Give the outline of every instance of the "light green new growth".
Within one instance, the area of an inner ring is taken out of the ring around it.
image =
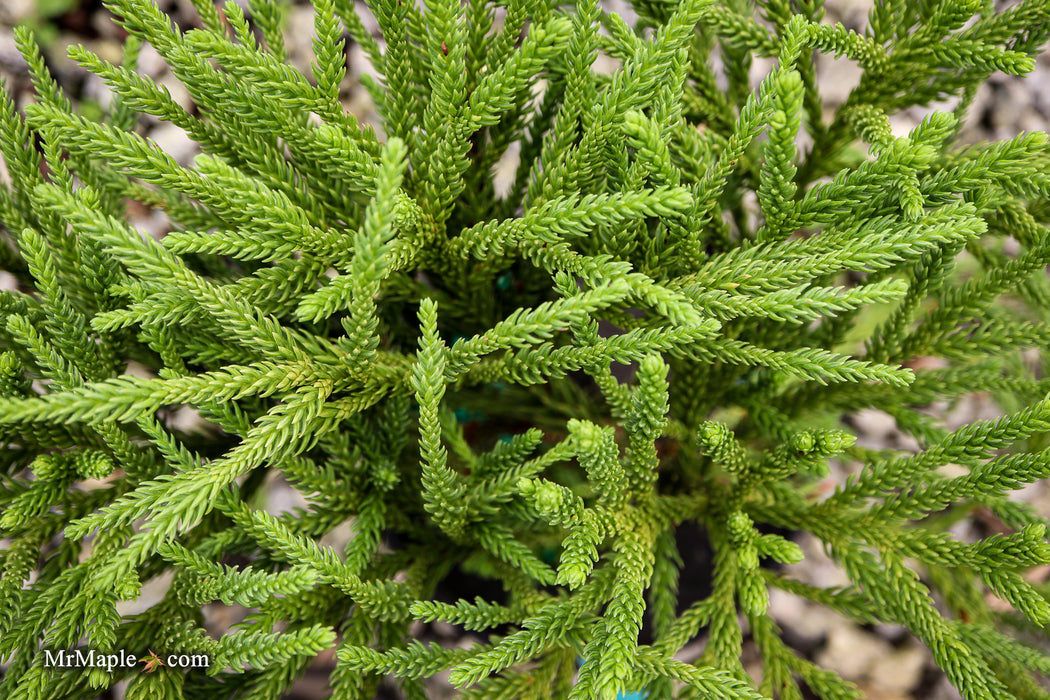
[[[771,587],[859,622],[899,624],[921,641],[965,700],[1048,699],[1050,588],[1029,574],[1050,561],[1046,518],[1012,494],[1050,476],[1050,142],[1044,132],[962,147],[956,138],[979,87],[993,72],[1028,73],[1050,35],[1050,0],[1024,0],[1001,12],[980,1],[877,0],[860,32],[827,21],[821,0],[631,0],[632,19],[608,13],[598,1],[315,0],[313,58],[305,75],[287,62],[285,0],[195,1],[200,26],[181,30],[150,0],[107,1],[128,37],[120,66],[76,45],[67,54],[112,90],[110,114],[96,123],[64,95],[28,28],[15,33],[37,93],[23,114],[0,88],[0,266],[7,281],[0,307],[0,698],[82,700],[127,679],[127,699],[283,698],[319,653],[335,648],[330,697],[366,700],[387,691],[422,700],[430,678],[445,673],[463,699],[612,699],[634,690],[655,698],[862,698],[860,689],[791,649],[777,625]],[[120,669],[76,673],[45,667],[46,650],[208,655],[208,671]],[[349,43],[360,45],[378,77],[361,76],[379,116],[375,129],[344,110]],[[814,69],[819,56],[856,63],[863,75],[844,103],[826,113]],[[875,449],[858,442],[852,413],[884,412],[920,449]],[[803,537],[816,538],[850,583],[826,589],[796,579]],[[138,132],[145,114],[181,128],[203,151],[186,167]],[[161,56],[193,100],[189,111],[135,65],[146,44]],[[1004,414],[949,430],[939,410],[981,392]],[[249,609],[245,623],[216,638],[206,631],[201,607],[217,602]],[[481,642],[455,649],[415,638],[422,625],[441,621],[472,631]],[[173,229],[158,241],[134,228],[128,204],[163,212]],[[950,526],[979,512],[1003,534],[963,541]],[[308,507],[273,513],[266,498],[279,480],[304,498]],[[156,579],[171,585],[142,612],[123,606]],[[889,118],[916,105],[929,115],[906,135]],[[712,550],[710,571],[687,570],[686,547]],[[761,656],[760,677],[751,679],[740,658],[747,639]],[[484,595],[460,594],[467,573],[490,584]],[[172,417],[183,406],[200,416],[192,431]],[[704,638],[700,658],[681,661],[683,647]],[[612,75],[595,70],[599,54],[619,65]],[[756,58],[773,67],[753,85]]]

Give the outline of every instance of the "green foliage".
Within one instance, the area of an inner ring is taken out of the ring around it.
[[[769,609],[771,585],[860,622],[900,624],[922,641],[966,700],[1047,698],[1050,658],[1037,645],[1050,621],[1050,589],[1025,574],[1050,562],[1045,519],[1011,494],[1050,475],[1050,284],[1050,143],[1043,132],[962,149],[953,142],[978,86],[993,72],[1027,73],[1050,33],[1050,1],[1025,0],[998,14],[987,3],[877,1],[862,34],[824,21],[822,2],[633,1],[634,26],[591,0],[559,5],[538,0],[368,1],[383,37],[371,36],[350,0],[315,0],[314,57],[307,76],[287,64],[281,0],[215,5],[196,0],[202,28],[182,32],[149,0],[111,0],[108,5],[129,33],[123,66],[73,46],[68,54],[114,91],[112,112],[100,122],[84,116],[62,93],[28,29],[16,35],[38,93],[23,115],[0,89],[0,147],[8,179],[0,190],[0,265],[10,283],[0,296],[0,656],[0,698],[79,699],[129,678],[128,698],[281,698],[319,652],[335,647],[332,698],[373,698],[381,681],[422,699],[425,679],[445,672],[464,698],[602,698],[643,689],[653,698],[860,698],[860,690],[787,646]],[[208,671],[119,669],[78,674],[45,666],[46,651],[78,648],[207,655]],[[677,527],[698,522],[715,550],[709,598],[679,600],[683,559]],[[362,79],[381,117],[381,135],[343,110],[347,33],[381,77]],[[771,527],[817,538],[851,583],[826,590],[792,578],[803,549]],[[847,100],[827,117],[814,75],[817,54],[855,62],[864,73]],[[849,417],[864,408],[887,413],[919,451],[861,447]],[[142,114],[180,126],[204,151],[188,168],[136,132]],[[198,107],[191,114],[134,65],[143,43],[162,55]],[[986,392],[1006,415],[949,430],[931,407],[948,406]],[[482,642],[453,650],[413,638],[420,624],[439,620],[476,632]],[[218,602],[250,609],[244,624],[215,638],[207,633],[200,607]],[[948,528],[978,510],[1003,522],[1005,534],[964,542]],[[174,229],[158,241],[134,229],[128,203],[162,211]],[[490,597],[440,601],[462,570],[491,581]],[[278,475],[308,502],[304,509],[270,513],[265,499]],[[933,109],[908,135],[896,135],[888,117],[916,104]],[[172,582],[144,611],[124,607],[153,579]],[[746,634],[762,656],[761,679],[749,678],[739,659]],[[693,664],[675,656],[701,633],[707,645]],[[750,81],[755,58],[776,59],[755,90]],[[621,62],[610,76],[593,70],[599,52]],[[171,420],[176,406],[194,409],[197,427]],[[831,463],[854,475],[835,483]]]

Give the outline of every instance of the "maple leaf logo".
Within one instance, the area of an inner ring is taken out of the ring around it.
[[[165,666],[164,662],[151,650],[149,650],[149,656],[140,660],[140,662],[145,664],[144,672],[149,673],[153,672],[159,667]]]

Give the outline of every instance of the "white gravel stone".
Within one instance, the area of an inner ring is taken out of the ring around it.
[[[172,98],[179,106],[188,111],[192,109],[195,105],[189,91],[181,81],[173,75],[169,73],[162,76],[157,82],[167,89]]]
[[[932,657],[927,649],[917,644],[913,644],[900,649],[896,649],[887,655],[880,658],[874,663],[870,671],[871,683],[884,691],[903,695],[917,687],[927,664],[932,664]]]
[[[90,74],[85,78],[84,93],[86,98],[97,101],[103,110],[109,110],[113,99],[113,94],[108,85],[100,78],[94,74]]]
[[[160,210],[153,210],[147,215],[134,217],[132,220],[133,225],[140,231],[150,236],[155,240],[159,240],[171,230],[171,225],[170,220],[164,212]]]
[[[881,411],[866,408],[852,414],[850,420],[860,434],[857,444],[864,447],[883,447],[887,436],[896,431],[896,423],[892,416]]]
[[[0,76],[17,75],[22,75],[27,74],[27,69],[23,60],[17,48],[13,31],[8,27],[4,26],[0,26]]]
[[[893,648],[884,640],[853,625],[842,625],[829,630],[827,646],[816,656],[816,662],[821,666],[837,672],[845,678],[854,680],[862,678],[883,659],[891,654]]]
[[[314,13],[312,6],[294,8],[288,15],[285,35],[290,64],[307,76],[311,75],[310,65],[312,57],[312,41],[315,36]]]
[[[837,59],[833,56],[822,53],[816,52],[816,69],[821,92],[826,107],[836,107],[842,104],[859,82],[863,72],[855,63],[845,58]]]
[[[851,627],[853,623],[830,610],[808,602],[803,602],[801,610],[790,625],[778,618],[782,628],[795,634],[807,641],[816,642],[826,637],[830,638],[832,630],[844,627]]]
[[[118,601],[115,606],[118,613],[123,616],[130,616],[139,614],[147,610],[162,599],[167,593],[173,581],[175,574],[174,570],[169,569],[161,574],[150,579],[143,584],[139,596],[133,601]]]
[[[281,474],[272,471],[267,478],[268,483],[265,489],[267,495],[266,512],[276,515],[283,513],[292,512],[299,508],[306,508],[309,504],[300,492],[287,483]]]
[[[202,419],[198,410],[190,406],[181,406],[174,411],[168,421],[168,428],[182,433],[195,434],[205,433],[207,422]]]
[[[19,24],[33,17],[36,13],[36,8],[37,4],[36,0],[4,0],[0,5],[0,22],[11,25]]]
[[[841,568],[824,553],[822,542],[810,533],[801,533],[796,541],[804,553],[804,560],[798,564],[784,566],[783,571],[784,576],[795,579],[813,585],[824,587],[851,585],[850,580]]]
[[[355,76],[366,75],[377,81],[382,80],[382,76],[372,65],[362,47],[358,43],[353,43],[350,47],[348,54],[348,63],[351,74]],[[357,92],[366,96],[371,104],[371,100],[366,90],[362,87],[351,90],[351,99],[357,98]]]
[[[138,59],[138,69],[141,74],[154,78],[168,72],[168,67],[166,63],[153,46],[149,44],[144,44],[141,48]]]
[[[192,141],[184,131],[175,125],[165,123],[152,130],[149,136],[163,151],[172,157],[180,164],[188,165],[200,151],[199,145]]]
[[[0,290],[11,291],[18,291],[18,282],[16,277],[7,271],[0,271]]]
[[[327,548],[331,548],[337,551],[343,551],[348,542],[353,538],[353,523],[352,519],[347,519],[325,534],[319,540],[319,546]]]

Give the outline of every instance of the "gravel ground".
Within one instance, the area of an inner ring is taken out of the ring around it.
[[[855,682],[871,700],[952,700],[959,697],[933,664],[929,652],[905,630],[891,626],[859,627],[834,613],[775,590],[771,592],[771,609],[789,642],[809,658]],[[65,57],[65,46],[80,43],[110,61],[119,61],[122,30],[113,24],[98,0],[70,0],[71,10],[57,17],[39,17],[36,0],[1,0],[0,5],[0,75],[20,106],[32,99],[27,73],[14,43],[13,26],[25,21],[45,29],[51,71],[74,98],[108,104],[107,90],[97,78],[86,74]],[[1023,131],[1050,129],[1050,52],[1038,58],[1034,73],[1024,80],[997,73],[980,89],[960,138],[966,143],[1009,138]],[[914,441],[900,433],[890,415],[866,410],[852,417],[862,445],[915,449]],[[845,99],[860,75],[853,63],[821,55],[818,59],[818,72],[829,112]],[[843,573],[825,556],[818,541],[803,537],[804,562],[790,568],[789,574],[822,587],[846,583]],[[308,1],[299,0],[289,19],[289,62],[308,75],[314,21]],[[379,127],[367,93],[359,87],[359,75],[371,70],[358,45],[348,48],[349,77],[344,83],[344,105],[362,120]],[[181,163],[190,163],[199,149],[177,128],[147,117],[140,129]],[[156,52],[147,47],[142,53],[140,69],[166,87],[180,104],[191,106],[186,88],[173,78]],[[941,407],[950,426],[998,416],[997,407],[985,396],[975,396],[949,411]],[[827,21],[842,21],[850,29],[863,30],[870,2],[862,0],[829,1]],[[335,659],[330,654],[320,657],[290,697],[305,700],[323,696],[325,678]],[[242,617],[245,610],[215,604],[207,609],[208,627],[217,634]],[[181,27],[193,26],[196,17],[189,0],[159,0],[159,4]],[[418,631],[426,637],[452,646],[472,643],[448,625],[431,625]],[[136,209],[132,213],[138,226],[158,238],[168,232],[164,215]],[[279,477],[272,490],[271,511],[283,511],[302,504],[296,491],[282,486]],[[896,135],[903,135],[920,122],[929,109],[915,108],[891,118]],[[1020,496],[1050,515],[1050,488],[1043,482],[1025,490]],[[128,614],[151,604],[167,587],[169,580],[155,580],[146,585],[143,599],[123,610]],[[968,523],[955,534],[970,540],[994,532],[995,523]],[[432,697],[451,697],[451,686],[439,678],[432,688]],[[849,470],[840,464],[828,479],[829,487],[842,482]],[[608,0],[605,7],[626,16],[631,14],[623,0]],[[333,546],[341,546],[350,535],[348,527],[331,534]],[[751,643],[745,645],[745,661],[750,668],[759,662]],[[682,659],[690,660],[700,655],[702,641],[686,649]],[[757,63],[752,77],[757,86],[770,64]],[[611,71],[616,65],[610,61],[599,63],[598,70]],[[511,172],[506,167],[496,177],[503,181]]]

